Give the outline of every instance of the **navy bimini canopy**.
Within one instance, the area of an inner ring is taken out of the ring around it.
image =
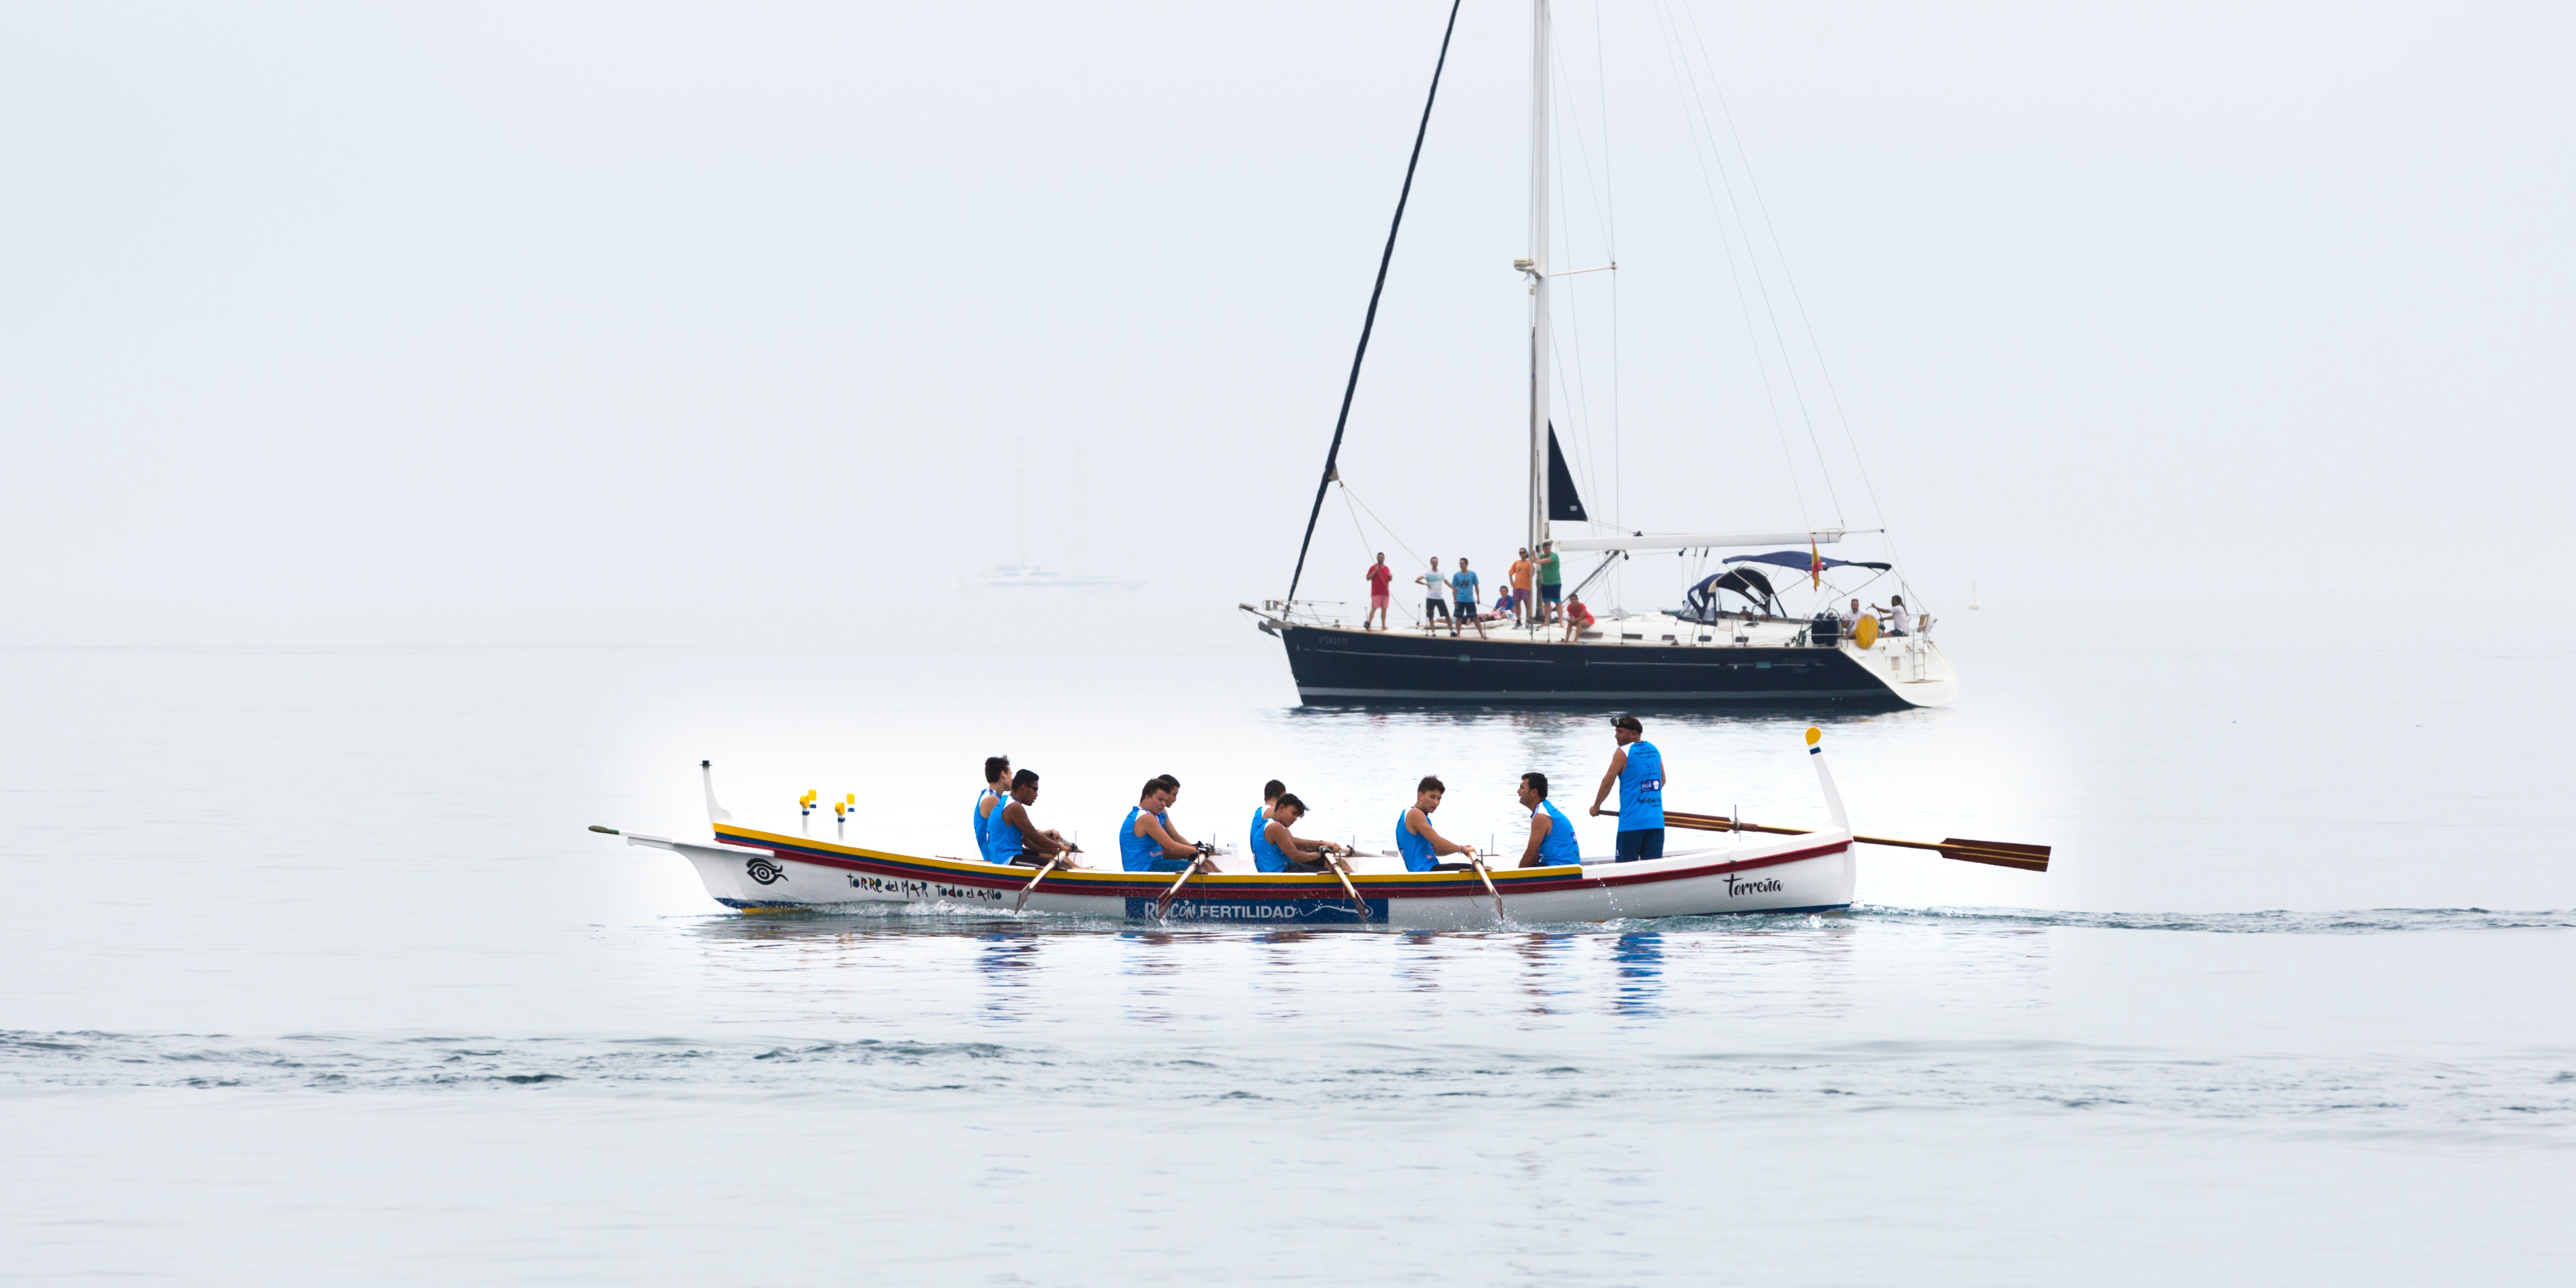
[[[1730,556],[1724,559],[1723,563],[1758,563],[1793,569],[1804,574],[1811,569],[1811,555],[1805,552],[1781,551],[1755,555]],[[1847,566],[1883,571],[1889,571],[1893,565],[1883,562],[1848,561],[1822,556],[1819,561],[1824,570]]]
[[[1780,612],[1774,585],[1755,568],[1738,566],[1702,579],[1687,592],[1687,606],[1676,615],[1702,624],[1714,621],[1720,609],[1718,594],[1730,590],[1770,615]],[[1804,575],[1811,570],[1811,557],[1807,552],[1785,551],[1728,557],[1721,562],[1734,565],[1761,564],[1787,568]],[[1824,568],[1854,567],[1888,572],[1893,565],[1881,562],[1847,561],[1824,557],[1818,560]]]
[[[1687,591],[1687,606],[1676,615],[1684,619],[1705,624],[1715,621],[1720,608],[1717,596],[1720,591],[1733,591],[1767,614],[1777,612],[1775,591],[1768,579],[1759,571],[1749,568],[1736,568],[1708,576]]]

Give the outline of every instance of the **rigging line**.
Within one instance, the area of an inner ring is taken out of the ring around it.
[[[1598,498],[1597,475],[1591,440],[1592,421],[1588,393],[1587,370],[1581,353],[1579,291],[1570,284],[1566,296],[1566,309],[1573,336],[1575,356],[1574,373],[1569,382],[1555,327],[1548,328],[1549,360],[1558,373],[1558,386],[1571,384],[1574,394],[1567,407],[1570,415],[1579,414],[1579,425],[1570,423],[1568,436],[1578,448],[1570,464],[1582,470],[1581,490]],[[1575,263],[1570,220],[1560,221],[1557,235],[1565,254],[1564,262]],[[1559,166],[1553,175],[1561,205],[1565,187],[1565,169]],[[1579,147],[1579,117],[1575,119]]]
[[[1581,349],[1578,320],[1574,325],[1576,362],[1572,383],[1576,386],[1578,399],[1583,415],[1583,435],[1581,441],[1586,450],[1572,463],[1580,465],[1584,476],[1583,489],[1598,497],[1597,480],[1589,447],[1590,418],[1588,400],[1582,377]],[[1554,332],[1551,328],[1549,355],[1561,382],[1566,380],[1566,364]],[[1569,309],[1570,315],[1579,318],[1579,311]]]
[[[1338,451],[1343,441],[1357,385],[1427,130],[1460,5],[1464,0],[1454,0],[1408,163],[1400,194],[1376,276],[1332,440],[1301,545],[1286,602],[1292,603],[1328,486],[1336,479]]]
[[[1426,562],[1402,542],[1396,531],[1361,500],[1346,482],[1341,486],[1346,499],[1353,503],[1383,530],[1389,539],[1405,552],[1408,558],[1418,564]]]
[[[1597,458],[1591,439],[1595,423],[1589,402],[1588,363],[1584,360],[1580,329],[1580,292],[1569,284],[1567,303],[1575,357],[1575,388],[1580,407],[1583,447],[1582,464],[1584,491],[1597,502],[1599,498]],[[1593,173],[1579,115],[1570,92],[1571,78],[1563,75],[1562,51],[1551,39],[1550,59],[1560,73],[1558,80],[1569,87],[1569,92],[1551,104],[1552,108],[1560,105],[1572,128],[1559,134],[1572,134],[1598,224],[1604,224],[1599,180]],[[1567,263],[1575,263],[1570,220],[1565,220],[1561,232]],[[1551,359],[1563,375],[1563,356],[1555,351],[1554,331],[1551,327]],[[1559,166],[1556,177],[1561,206],[1566,182],[1565,169]]]
[[[1368,538],[1359,518],[1359,510],[1366,507],[1351,508],[1358,504],[1355,492],[1346,483],[1341,485],[1341,491],[1363,549],[1373,551],[1373,544]],[[1387,538],[1404,551],[1408,560],[1415,566],[1423,566],[1424,561],[1401,542],[1391,528],[1387,528],[1381,521],[1380,526],[1384,531]],[[1414,610],[1407,608],[1408,624],[1415,624],[1417,620]],[[1376,518],[1372,510],[1369,515],[1372,519]],[[1402,598],[1391,594],[1391,599]]]
[[[1750,305],[1736,262],[1733,241],[1727,238],[1724,212],[1719,206],[1715,183],[1710,179],[1708,158],[1702,150],[1700,132],[1685,110],[1684,123],[1694,143],[1693,154],[1701,173],[1704,188],[1735,289],[1748,338],[1754,349],[1757,367],[1798,506],[1801,524],[1812,524],[1803,497],[1803,489],[1792,448],[1788,442],[1772,378],[1750,310]],[[1682,87],[1682,72],[1677,53],[1678,31],[1672,28],[1667,6],[1659,5],[1657,10],[1672,38],[1665,42],[1668,69],[1672,72],[1680,99],[1686,110],[1691,96]]]
[[[1713,127],[1709,127],[1706,101],[1699,96],[1699,76],[1694,72],[1690,78],[1690,97],[1698,106],[1701,128],[1707,132],[1713,153],[1717,156],[1720,178],[1726,190],[1729,207],[1735,213],[1737,233],[1743,242],[1775,341],[1782,355],[1785,375],[1819,463],[1822,479],[1835,510],[1837,524],[1845,522],[1832,476],[1831,468],[1824,455],[1801,384],[1798,379],[1777,311],[1750,237],[1749,223],[1744,219],[1731,177],[1725,170],[1723,149],[1717,146]],[[1710,81],[1714,84],[1718,78],[1713,63],[1708,60],[1703,40],[1700,47]],[[1672,25],[1673,43],[1679,48],[1679,27],[1677,23]],[[1738,139],[1739,161],[1750,173],[1749,158],[1743,157]],[[1682,62],[1687,65],[1687,49],[1681,51]],[[1681,0],[1686,14],[1690,13],[1686,0]]]
[[[1371,550],[1371,544],[1355,507],[1351,505],[1347,486],[1343,491],[1346,504],[1346,511],[1351,519],[1362,550]]]
[[[1594,174],[1582,127],[1580,115],[1569,92],[1551,106],[1560,106],[1572,125],[1571,133],[1587,184],[1587,194],[1591,199],[1597,226],[1606,226],[1599,180]],[[1570,86],[1570,77],[1564,76],[1561,52],[1551,45],[1551,57],[1559,72],[1558,80]],[[1560,195],[1563,190],[1563,171],[1560,166],[1558,174]],[[1566,233],[1570,264],[1571,260],[1571,229]]]
[[[1711,87],[1719,105],[1721,115],[1743,161],[1747,181],[1784,278],[1828,394],[1831,407],[1846,436],[1847,447],[1864,482],[1865,492],[1874,509],[1873,522],[1884,528],[1886,520],[1836,386],[1796,284],[1774,222],[1768,214],[1767,207],[1721,86],[1713,80]],[[1704,62],[1708,57],[1695,13],[1685,0],[1685,12],[1690,15],[1694,36],[1701,43]]]
[[[1611,141],[1606,92],[1606,67],[1601,18],[1603,4],[1596,0],[1594,5],[1596,85],[1600,106],[1596,118],[1602,133],[1603,150],[1601,170],[1604,215],[1605,245],[1609,262],[1616,264],[1615,188],[1611,163]],[[1619,298],[1618,273],[1612,272],[1609,286],[1611,301],[1611,422],[1613,442],[1612,466],[1613,480],[1611,515],[1613,527],[1624,523],[1621,417]],[[1623,581],[1616,573],[1613,580],[1623,586]]]

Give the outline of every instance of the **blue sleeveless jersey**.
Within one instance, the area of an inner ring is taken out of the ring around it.
[[[1626,762],[1619,778],[1620,817],[1618,830],[1622,832],[1663,829],[1665,825],[1662,802],[1664,771],[1659,750],[1651,743],[1640,740],[1626,746]]]
[[[1547,865],[1567,865],[1580,863],[1579,848],[1572,825],[1565,815],[1550,801],[1542,800],[1541,808],[1551,821],[1551,828],[1541,843],[1539,858]]]
[[[1025,839],[1020,829],[1006,820],[1003,814],[1010,804],[1007,800],[997,806],[987,821],[988,846],[984,855],[988,861],[997,864],[1009,864],[1025,849]]]
[[[1257,808],[1250,825],[1250,848],[1256,853],[1262,842],[1262,838],[1268,821],[1267,816],[1269,806]]]
[[[1428,839],[1415,834],[1405,824],[1410,810],[1409,806],[1406,811],[1400,812],[1396,826],[1397,847],[1408,871],[1421,872],[1433,870],[1438,861],[1433,845]]]
[[[976,852],[979,857],[988,856],[990,846],[989,817],[983,810],[984,800],[996,796],[989,787],[980,791],[972,816],[973,828],[976,839]],[[998,802],[995,808],[999,809]]]
[[[1122,866],[1125,871],[1149,871],[1165,856],[1160,842],[1153,837],[1136,835],[1135,830],[1142,806],[1132,807],[1119,835]]]
[[[1257,871],[1267,873],[1288,872],[1291,868],[1287,853],[1266,838],[1266,820],[1257,819],[1252,833],[1250,850]]]

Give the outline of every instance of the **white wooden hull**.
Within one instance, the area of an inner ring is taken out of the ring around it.
[[[1851,904],[1856,878],[1850,834],[1836,831],[1674,853],[1657,860],[1494,872],[1498,899],[1473,872],[1363,872],[1354,878],[1358,904],[1332,875],[1219,873],[1194,877],[1159,915],[1155,906],[1175,878],[1169,874],[1058,870],[1029,892],[1024,912],[1190,924],[1365,924],[1407,929],[1444,929],[1748,913],[1839,910]],[[715,845],[633,836],[632,842],[671,850],[690,860],[711,896],[727,906],[751,911],[879,905],[921,912],[1013,912],[1036,870],[948,859],[924,859],[726,827]]]
[[[1852,902],[1856,880],[1851,823],[1818,745],[1820,730],[1807,730],[1808,750],[1831,822],[1821,830],[1789,836],[1727,833],[1727,842],[1627,864],[1588,858],[1576,865],[1472,871],[1408,872],[1389,859],[1363,859],[1348,881],[1329,873],[1268,874],[1228,871],[1195,874],[1173,893],[1174,875],[1090,869],[1037,869],[942,857],[922,858],[736,826],[715,802],[710,767],[706,800],[715,836],[711,844],[629,834],[628,843],[670,850],[691,861],[710,895],[725,906],[745,910],[878,906],[930,912],[1059,913],[1095,918],[1183,923],[1381,925],[1407,929],[1446,929],[1714,915],[1839,910]]]

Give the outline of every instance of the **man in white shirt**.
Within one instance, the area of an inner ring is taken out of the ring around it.
[[[1889,628],[1886,633],[1891,636],[1905,636],[1911,634],[1913,616],[1905,606],[1901,595],[1891,596],[1890,606],[1884,610],[1878,610],[1876,605],[1872,606],[1873,611],[1883,611],[1889,616]]]
[[[1436,615],[1450,625],[1454,636],[1457,624],[1449,611],[1447,598],[1450,582],[1448,576],[1441,572],[1439,558],[1434,556],[1429,559],[1428,573],[1415,579],[1425,587],[1426,595],[1423,626],[1426,631],[1433,630],[1431,620]]]

